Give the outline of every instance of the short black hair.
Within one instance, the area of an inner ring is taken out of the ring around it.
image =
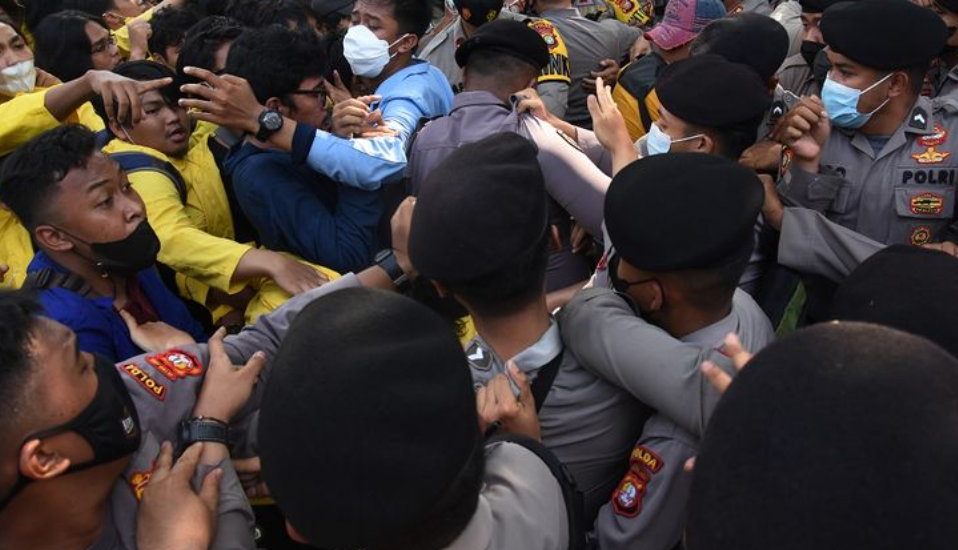
[[[732,254],[720,265],[706,268],[683,270],[670,273],[680,281],[678,285],[684,289],[683,295],[689,305],[703,311],[718,311],[728,306],[733,297],[739,282],[750,261],[755,242],[754,238],[750,238],[739,250]]]
[[[202,18],[202,17],[213,16],[221,16],[226,15],[226,8],[225,3],[221,0],[187,0],[183,7],[185,9],[192,11]]]
[[[272,0],[264,2],[260,2],[253,15],[253,27],[263,27],[275,24],[296,28],[306,28],[313,29],[309,20],[313,15],[308,0]]]
[[[756,142],[758,135],[758,129],[764,117],[759,117],[752,120],[730,126],[720,128],[704,127],[691,124],[694,133],[706,133],[715,141],[716,147],[715,154],[737,162],[744,151],[750,147]]]
[[[66,124],[45,132],[18,148],[5,159],[0,177],[0,202],[9,207],[25,227],[31,231],[47,219],[50,200],[58,190],[57,184],[64,179],[71,170],[84,168],[96,151],[96,134],[81,125]]]
[[[92,45],[85,29],[88,23],[93,22],[106,29],[106,25],[100,17],[76,10],[69,10],[53,14],[45,18],[34,32],[36,66],[50,73],[64,82],[72,81],[84,75],[88,70],[93,69],[92,52]]]
[[[242,34],[244,27],[234,20],[224,16],[212,16],[204,19],[194,26],[187,32],[177,63],[176,72],[181,83],[194,83],[199,82],[197,78],[184,74],[183,69],[188,66],[192,66],[210,70],[215,70],[215,56],[218,49],[226,43],[231,42]]]
[[[32,295],[25,291],[0,291],[0,324],[3,328],[0,332],[0,440],[7,442],[15,441],[23,435],[14,432],[19,421],[32,411],[28,405],[36,400],[30,389],[33,360],[30,351],[30,344],[37,326],[40,306]],[[0,491],[0,499],[4,498],[11,488],[7,486]]]
[[[367,0],[368,3],[380,5],[385,4],[391,4],[393,8],[393,16],[398,21],[400,35],[410,33],[416,35],[419,39],[425,34],[429,27],[432,20],[432,10],[428,3],[424,0]]]
[[[82,11],[91,15],[99,17],[115,8],[115,4],[114,0],[64,0],[62,4],[62,9]]]
[[[139,60],[122,63],[113,70],[114,73],[137,81],[146,81],[165,78],[173,78],[174,82],[157,90],[168,104],[177,107],[179,99],[183,98],[176,81],[176,75],[169,67],[157,62],[145,60]],[[95,96],[91,101],[95,111],[102,119],[106,127],[106,131],[112,133],[109,127],[110,117],[100,96]]]
[[[539,242],[531,253],[515,258],[500,269],[472,280],[463,282],[438,281],[465,302],[470,309],[482,316],[497,318],[508,316],[522,309],[540,297],[544,290],[551,232],[546,231]]]
[[[262,4],[264,0],[229,0],[225,10],[225,15],[242,25],[248,27],[252,27],[256,26],[256,15],[259,8]]]
[[[64,0],[22,0],[24,15],[24,20],[28,29],[31,33],[35,33],[41,22],[48,16],[63,10],[63,6]]]
[[[271,97],[278,97],[288,104],[287,100],[284,96],[298,89],[304,79],[315,76],[323,77],[326,72],[326,59],[318,38],[312,30],[290,30],[278,23],[259,29],[248,29],[233,43],[227,60],[226,73],[247,79],[258,100],[262,103]]]
[[[150,22],[151,32],[148,42],[148,48],[152,54],[166,56],[166,48],[182,45],[187,32],[201,20],[200,15],[194,10],[168,7],[155,12]]]
[[[334,82],[334,72],[338,72],[339,76],[345,85],[349,86],[353,79],[352,69],[344,55],[343,39],[346,31],[329,30],[321,39],[322,48],[325,54],[327,61],[327,72],[325,76],[330,82]]]
[[[529,63],[516,56],[501,51],[489,49],[479,49],[470,53],[465,67],[471,75],[501,79],[524,80],[538,75],[541,71]]]

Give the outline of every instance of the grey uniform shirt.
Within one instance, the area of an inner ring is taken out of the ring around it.
[[[822,213],[827,219],[881,244],[923,244],[947,238],[955,217],[955,196],[958,179],[958,158],[954,133],[958,128],[958,102],[947,98],[928,99],[921,96],[906,120],[877,153],[866,135],[833,128],[822,153],[819,174],[810,174],[791,164],[778,184],[787,206],[799,206]],[[804,225],[806,237],[793,239],[791,235],[802,236],[799,232],[784,232],[779,244],[781,256],[782,248],[807,247],[809,243],[807,232],[823,226],[819,224]],[[835,239],[848,239],[847,235],[832,232],[827,238],[812,238],[822,246]]]
[[[665,415],[657,414],[648,420],[630,458],[629,469],[609,501],[600,511],[596,524],[596,532],[601,550],[625,550],[639,548],[646,550],[671,550],[680,539],[684,526],[692,473],[683,471],[685,462],[696,455],[699,439],[677,425]],[[733,300],[732,310],[724,319],[681,338],[682,342],[698,346],[705,350],[718,350],[722,348],[724,336],[730,332],[738,334],[745,348],[755,353],[774,340],[774,332],[770,322],[756,303],[743,291],[737,290]]]
[[[821,91],[819,86],[815,81],[811,68],[800,54],[790,56],[786,59],[777,74],[779,78],[779,84],[783,89],[791,92],[799,96],[821,95]]]
[[[558,372],[539,412],[539,417],[543,442],[571,472],[584,496],[585,517],[590,523],[620,478],[624,463],[641,429],[642,422],[651,413],[628,394],[583,369],[572,354],[565,352],[557,322],[551,319],[549,328],[536,343],[512,358],[518,368],[529,375],[530,384],[534,384],[541,369],[557,358],[560,362]],[[505,362],[478,335],[465,349],[476,387],[488,384],[497,374],[506,372]]]
[[[958,69],[958,65],[950,68],[939,60],[936,60],[929,74],[934,97],[950,96],[958,100]]]
[[[599,64],[603,59],[610,58],[621,64],[628,54],[632,45],[641,34],[641,30],[626,25],[614,19],[605,19],[601,21],[593,21],[581,16],[576,8],[546,10],[539,15],[555,25],[567,45],[571,68],[572,81],[568,96],[568,108],[564,119],[577,126],[592,129],[592,123],[586,102],[588,94],[582,86],[583,78],[591,77],[590,72],[599,70]]]
[[[565,550],[569,544],[569,529],[566,509],[561,487],[546,464],[531,451],[515,443],[496,442],[486,446],[483,482],[476,511],[463,532],[446,550]]]
[[[108,518],[99,538],[88,550],[134,550],[136,546],[136,518],[139,501],[153,471],[155,461],[163,441],[177,442],[177,428],[182,420],[190,418],[203,382],[209,357],[206,344],[196,344],[155,354],[146,354],[117,363],[117,367],[137,409],[142,435],[140,446],[111,493]],[[271,361],[292,321],[301,309],[315,299],[340,289],[358,285],[357,279],[350,274],[330,283],[292,298],[280,308],[259,318],[256,323],[224,341],[226,351],[234,364],[243,365],[257,350],[267,354],[267,365],[248,403],[233,422],[244,449],[236,449],[240,455],[255,449],[253,422],[271,367]],[[242,487],[229,461],[220,464],[224,472],[220,485],[216,538],[210,548],[214,550],[253,549],[253,514]],[[197,486],[205,474],[213,468],[200,467],[194,482]]]
[[[570,215],[592,235],[601,235],[602,214],[605,192],[610,182],[611,158],[591,132],[579,129],[576,142],[551,126],[528,114],[520,115],[488,91],[461,92],[455,98],[449,115],[429,122],[419,133],[410,151],[407,165],[408,191],[415,196],[421,183],[430,172],[460,145],[477,141],[498,132],[508,131],[517,133],[531,139],[539,148],[538,157],[543,173],[547,190],[557,206]],[[548,278],[549,289],[561,288],[586,279],[590,269],[581,256],[573,255],[567,243],[563,242],[563,248],[550,254]]]

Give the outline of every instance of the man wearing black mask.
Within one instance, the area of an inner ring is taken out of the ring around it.
[[[823,12],[838,0],[799,0],[802,8],[801,18],[804,30],[802,39],[801,52],[786,59],[782,67],[778,72],[779,82],[783,89],[798,96],[820,95],[823,82],[830,66],[823,51],[825,45],[819,25]]]
[[[154,267],[160,243],[147,220],[143,202],[115,162],[96,149],[95,135],[84,127],[67,124],[47,132],[15,151],[5,163],[0,198],[31,233],[38,250],[28,268],[27,286],[36,290],[48,315],[70,327],[77,335],[80,349],[117,361],[148,351],[159,351],[205,339],[200,326],[190,315],[185,306],[163,283]]]

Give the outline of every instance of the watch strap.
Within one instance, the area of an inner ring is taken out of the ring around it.
[[[221,443],[227,446],[230,446],[230,432],[229,425],[224,422],[217,419],[204,417],[195,417],[181,422],[179,438],[180,449],[184,450],[191,445],[198,442],[208,442]]]

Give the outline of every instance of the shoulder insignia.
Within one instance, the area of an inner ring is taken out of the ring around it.
[[[141,500],[146,487],[152,477],[153,469],[139,472],[134,472],[129,479],[129,484],[134,495],[137,501]]]
[[[779,178],[780,179],[785,176],[788,172],[793,159],[794,154],[790,148],[784,146],[780,163]]]
[[[526,21],[527,25],[541,36],[549,50],[549,64],[541,70],[538,82],[559,81],[571,83],[571,64],[569,59],[567,47],[557,28],[550,21],[543,19],[531,19]]]
[[[195,356],[187,352],[180,350],[174,349],[148,357],[147,362],[167,378],[172,381],[191,376],[199,376],[203,371],[203,366]]]
[[[664,461],[657,455],[645,446],[636,446],[633,450],[631,456],[631,464],[645,468],[649,473],[654,474],[658,473],[664,466]]]
[[[933,133],[918,138],[917,142],[920,146],[928,148],[924,152],[912,154],[911,157],[919,164],[925,165],[930,164],[939,164],[951,156],[950,152],[936,150],[936,147],[940,146],[946,143],[948,138],[949,132],[940,125],[935,124]]]
[[[613,494],[612,501],[614,513],[617,515],[630,518],[636,517],[641,510],[642,500],[647,490],[647,481],[634,471],[629,471],[616,489]]]
[[[484,349],[478,341],[474,341],[469,347],[466,352],[467,359],[471,366],[482,371],[489,371],[492,365],[492,356],[490,352]]]
[[[933,133],[928,135],[923,136],[918,139],[918,144],[924,147],[932,147],[944,144],[947,140],[949,132],[940,125],[936,123]]]
[[[913,128],[920,129],[925,128],[927,125],[929,115],[925,109],[921,107],[916,107],[913,111],[910,118],[909,126]]]
[[[158,382],[149,374],[143,370],[135,363],[122,365],[121,371],[129,376],[134,380],[152,396],[160,401],[165,401],[166,387]]]
[[[654,3],[650,0],[647,1],[641,6],[639,0],[609,0],[609,3],[617,20],[628,25],[635,26],[643,26],[651,23],[654,10]]]
[[[931,241],[931,235],[932,237],[931,229],[927,226],[922,225],[914,228],[911,234],[911,245],[920,246],[926,244]]]

